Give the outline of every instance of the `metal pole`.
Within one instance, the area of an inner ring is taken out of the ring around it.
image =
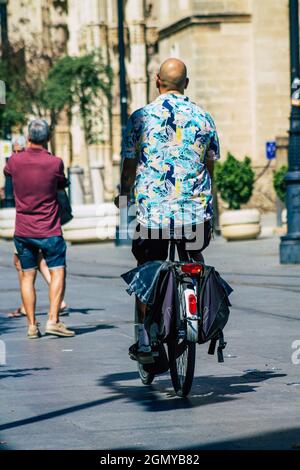
[[[300,76],[299,53],[299,11],[298,0],[289,0],[290,26],[290,46],[291,68],[291,110],[289,139],[288,162],[288,172],[285,179],[287,188],[286,201],[288,220],[288,231],[287,235],[281,238],[280,251],[280,261],[282,264],[295,263],[300,263]]]
[[[119,69],[120,91],[120,101],[121,119],[121,123],[122,137],[123,139],[126,129],[128,117],[127,110],[127,93],[126,80],[125,57],[124,30],[124,17],[123,0],[118,0],[118,32],[119,54]]]
[[[128,118],[127,99],[126,73],[125,60],[124,26],[124,4],[123,0],[118,0],[118,33],[119,55],[119,72],[120,94],[121,127],[121,131],[122,143],[125,136]],[[128,234],[128,229],[130,220],[128,213],[128,207],[120,209],[119,224],[116,230],[116,246],[132,244]],[[121,166],[120,171],[121,173],[122,168]]]
[[[12,177],[7,175],[5,175],[5,180],[4,191],[5,197],[3,201],[3,207],[6,208],[11,208],[15,207],[15,203],[14,194]]]
[[[0,12],[1,44],[1,50],[3,59],[8,56],[8,39],[7,16],[7,0],[0,0]],[[15,207],[14,195],[13,188],[12,178],[9,176],[5,176],[5,184],[4,189],[5,197],[3,203],[3,207],[8,208]],[[7,139],[10,137],[10,130],[6,125],[4,129],[5,139]]]
[[[7,0],[0,0],[0,18],[1,36],[1,40],[2,56],[4,56],[6,52],[8,43],[7,19]]]
[[[299,15],[299,11],[298,0],[289,0],[289,10],[290,32],[290,53],[291,65],[290,63],[291,69],[291,86],[296,78],[299,78]]]

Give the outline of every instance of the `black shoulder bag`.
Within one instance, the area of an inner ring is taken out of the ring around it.
[[[73,219],[72,209],[69,198],[65,189],[59,189],[57,192],[57,198],[59,206],[59,210],[61,221],[61,225],[65,225]]]

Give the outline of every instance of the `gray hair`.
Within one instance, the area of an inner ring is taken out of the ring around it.
[[[33,143],[36,144],[42,144],[49,141],[50,135],[50,129],[48,124],[45,120],[41,119],[36,119],[32,121],[31,121],[28,128],[28,140]]]
[[[17,145],[21,147],[23,150],[26,146],[26,138],[22,135],[17,135],[19,136],[15,136],[12,140],[12,146]]]

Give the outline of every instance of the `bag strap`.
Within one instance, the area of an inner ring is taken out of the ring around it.
[[[217,351],[218,362],[220,363],[224,363],[224,358],[223,351],[225,348],[227,344],[224,339],[224,335],[222,330],[219,330],[217,334],[214,338],[211,339],[208,351],[208,354],[213,355],[215,354],[215,352],[217,341],[219,341],[219,345]]]
[[[219,363],[223,363],[224,362],[224,358],[223,351],[225,348],[227,344],[228,343],[224,341],[224,335],[222,330],[220,330],[219,335],[219,344],[217,352],[218,356],[218,361]]]
[[[217,337],[215,337],[211,339],[208,351],[209,356],[210,355],[214,355],[215,353],[216,345],[217,341]]]

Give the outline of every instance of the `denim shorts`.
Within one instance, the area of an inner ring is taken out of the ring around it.
[[[14,236],[14,242],[21,265],[23,271],[37,269],[38,267],[38,262],[39,252],[42,252],[44,258],[49,269],[54,269],[64,267],[66,266],[66,244],[64,238],[61,236],[56,236],[44,238],[36,238],[22,237]]]

